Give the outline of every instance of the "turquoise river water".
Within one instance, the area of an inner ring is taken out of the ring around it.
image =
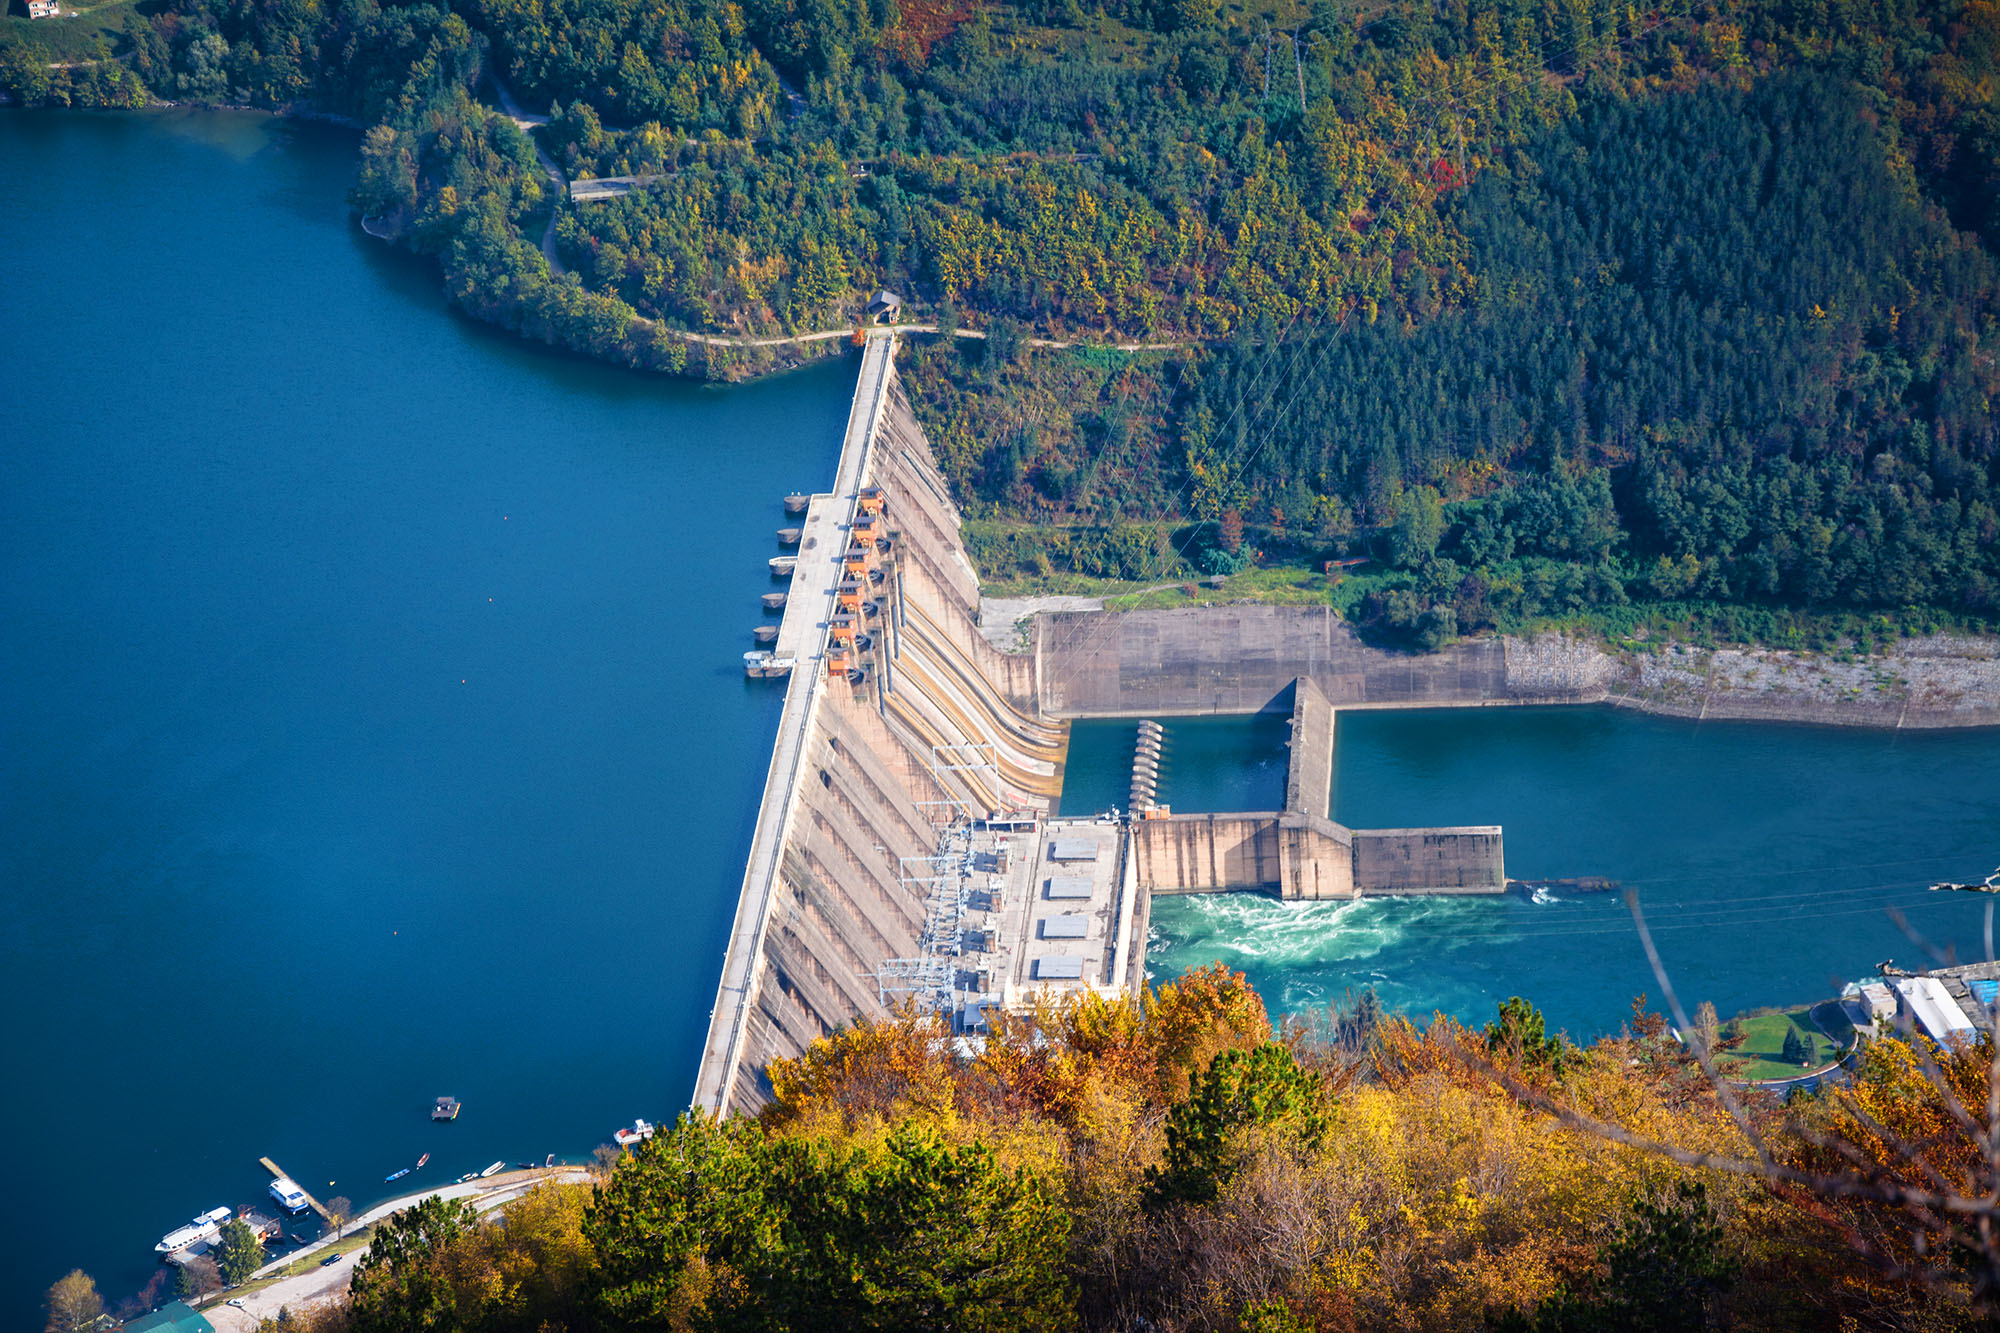
[[[150,1277],[157,1237],[202,1209],[263,1200],[267,1154],[323,1198],[383,1199],[385,1174],[434,1153],[398,1190],[553,1152],[579,1160],[631,1118],[670,1119],[689,1097],[781,696],[741,675],[786,491],[830,479],[853,382],[847,361],[727,392],[650,379],[542,352],[447,312],[434,268],[363,236],[346,217],[357,140],[351,133],[248,115],[174,112],[114,116],[2,112],[0,470],[0,975],[8,1090],[0,1101],[8,1205],[0,1214],[0,1328],[29,1327],[46,1284],[81,1264],[115,1303]],[[426,1110],[440,1093],[464,1102],[457,1124],[432,1126]]]
[[[1610,877],[1637,891],[1676,989],[1690,1007],[1707,998],[1725,1015],[1751,1006],[1821,999],[1889,957],[1913,967],[1927,956],[1891,914],[1899,911],[1917,936],[1968,961],[1984,956],[1984,896],[1928,892],[1934,880],[1979,880],[2000,862],[2000,734],[1985,731],[1905,732],[1664,719],[1607,707],[1342,712],[1337,719],[1333,816],[1355,828],[1500,823],[1508,874],[1523,879]],[[1156,977],[1219,959],[1246,972],[1276,1012],[1311,1012],[1371,986],[1390,1007],[1483,1022],[1507,995],[1526,994],[1575,1036],[1615,1030],[1636,994],[1660,995],[1620,894],[1559,891],[1491,899],[1378,899],[1346,904],[1293,904],[1244,893],[1155,899],[1149,966]],[[1277,809],[1284,802],[1286,718],[1168,719],[1159,795],[1178,811]],[[1125,802],[1135,724],[1103,722],[1074,728],[1063,802],[1069,814]]]

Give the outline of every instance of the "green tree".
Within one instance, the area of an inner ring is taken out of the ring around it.
[[[356,1264],[350,1290],[352,1325],[356,1333],[441,1333],[464,1326],[449,1266],[449,1249],[476,1229],[479,1219],[468,1202],[431,1196],[381,1221],[366,1252]]]
[[[1276,1130],[1309,1147],[1319,1144],[1326,1130],[1322,1082],[1317,1074],[1298,1065],[1290,1050],[1274,1041],[1250,1049],[1232,1048],[1218,1052],[1186,1098],[1169,1110],[1165,1166],[1146,1169],[1146,1206],[1156,1210],[1174,1202],[1213,1203],[1238,1167],[1244,1150],[1244,1131],[1255,1129]]]
[[[264,1261],[263,1245],[247,1222],[237,1219],[225,1224],[221,1230],[218,1258],[218,1266],[223,1282],[233,1286],[246,1281]]]
[[[1488,1050],[1496,1055],[1511,1056],[1526,1068],[1546,1070],[1559,1076],[1578,1052],[1560,1035],[1547,1035],[1545,1020],[1539,1009],[1523,998],[1514,995],[1500,1005],[1498,1021],[1487,1024],[1484,1035]]]
[[[104,1312],[103,1302],[92,1279],[80,1269],[72,1271],[52,1284],[46,1295],[45,1306],[47,1315],[45,1326],[46,1333],[73,1333],[93,1327]]]
[[[1599,1252],[1599,1269],[1577,1287],[1560,1289],[1531,1316],[1516,1316],[1496,1321],[1495,1328],[1504,1333],[1699,1333],[1717,1327],[1716,1298],[1734,1284],[1739,1268],[1701,1182],[1680,1182],[1664,1200],[1636,1200],[1618,1232]]]
[[[758,1133],[755,1123],[741,1116],[721,1123],[698,1113],[682,1115],[670,1131],[659,1133],[620,1158],[588,1210],[582,1231],[596,1253],[592,1301],[605,1323],[614,1328],[681,1327],[704,1298],[709,1254],[726,1252],[735,1238],[757,1227],[765,1212],[752,1153]]]
[[[1070,1220],[1057,1191],[1041,1177],[1001,1168],[983,1145],[951,1146],[928,1127],[904,1125],[866,1146],[824,1137],[767,1138],[755,1121],[684,1116],[671,1133],[661,1134],[622,1161],[592,1204],[583,1229],[598,1254],[596,1308],[608,1327],[634,1329],[682,1326],[695,1319],[734,1329],[836,1328],[867,1330],[939,1328],[992,1330],[1059,1325],[1066,1320],[1071,1298],[1063,1266]]]
[[[1401,568],[1414,569],[1432,558],[1445,531],[1443,506],[1437,491],[1429,486],[1419,486],[1401,497],[1396,518],[1388,533],[1390,561]]]
[[[1071,1216],[1056,1188],[1039,1176],[1001,1168],[984,1145],[951,1146],[929,1128],[907,1124],[892,1131],[882,1144],[859,1148],[823,1140],[780,1138],[766,1142],[759,1153],[769,1225],[736,1246],[731,1261],[746,1283],[731,1312],[755,1327],[771,1329],[822,1327],[864,1330],[951,1329],[974,1333],[1061,1325],[1072,1303],[1064,1265]]]
[[[1788,1026],[1786,1031],[1781,1050],[1781,1059],[1787,1063],[1804,1065],[1810,1062],[1810,1047],[1802,1040],[1797,1028]]]

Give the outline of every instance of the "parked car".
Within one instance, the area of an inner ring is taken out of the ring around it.
[[[339,1262],[343,1256],[338,1252],[332,1252],[320,1261],[320,1266],[324,1267],[331,1266]]]

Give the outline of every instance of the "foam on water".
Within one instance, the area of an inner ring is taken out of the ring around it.
[[[1689,1005],[1708,999],[1724,1012],[1820,999],[1888,957],[1914,965],[1924,954],[1895,918],[1963,960],[1982,955],[1983,902],[1925,889],[1935,880],[1977,881],[2000,851],[2000,735],[1975,731],[1917,733],[1660,719],[1607,708],[1355,712],[1341,717],[1335,817],[1356,828],[1494,822],[1505,827],[1507,869],[1523,879],[1606,876],[1637,892],[1675,985]],[[1422,1016],[1437,1011],[1482,1024],[1509,995],[1529,996],[1556,1025],[1582,1038],[1617,1029],[1636,995],[1659,992],[1621,893],[1538,891],[1524,897],[1372,899],[1354,903],[1285,903],[1247,893],[1156,898],[1148,967],[1159,978],[1217,960],[1247,973],[1275,1014],[1316,1009],[1371,985],[1386,1005]],[[1203,786],[1247,791],[1246,778],[1283,751],[1244,726],[1236,753],[1237,774],[1200,773]],[[1218,723],[1208,719],[1202,765],[1232,762]],[[1193,786],[1185,749],[1175,785]]]

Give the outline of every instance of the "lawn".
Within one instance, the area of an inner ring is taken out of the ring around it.
[[[27,20],[24,6],[11,2],[0,19],[0,47],[19,45],[41,53],[47,61],[85,61],[98,57],[100,37],[111,54],[127,47],[127,22],[139,9],[139,0],[107,0],[99,4],[64,2],[62,18]]]
[[[1819,1030],[1809,1016],[1812,1006],[1802,1006],[1794,1009],[1757,1011],[1724,1024],[1725,1033],[1739,1029],[1743,1038],[1742,1043],[1724,1054],[1731,1078],[1752,1081],[1794,1078],[1819,1070],[1837,1061],[1845,1051]],[[1811,1057],[1804,1065],[1781,1058],[1786,1034],[1793,1031],[1810,1043]],[[1837,1035],[1852,1036],[1844,1022],[1833,1030]]]

